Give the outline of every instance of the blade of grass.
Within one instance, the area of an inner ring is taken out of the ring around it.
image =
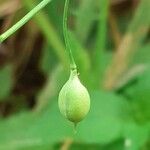
[[[109,4],[109,0],[100,0],[100,9],[99,7],[100,11],[99,20],[98,31],[96,41],[95,47],[95,51],[93,60],[95,68],[94,71],[95,69],[95,76],[97,79],[95,80],[98,87],[100,83],[101,84],[102,77],[103,73],[102,71],[103,61],[103,55],[105,48],[106,40],[107,24],[108,12]],[[100,82],[97,82],[98,81]]]
[[[76,22],[75,26],[77,35],[82,44],[85,44],[86,41],[90,32],[91,28],[93,24],[93,19],[94,21],[96,13],[95,10],[95,3],[94,5],[93,0],[81,0],[80,3],[77,13]]]

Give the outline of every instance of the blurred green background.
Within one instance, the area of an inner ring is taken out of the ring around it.
[[[62,86],[67,80],[69,76],[69,70],[68,55],[65,49],[62,27],[64,0],[53,0],[45,9],[41,11],[28,23],[5,42],[0,44],[0,150],[150,150],[150,0],[70,0],[68,24],[69,28],[69,38],[72,50],[78,67],[79,75],[81,81],[87,88],[91,97],[91,110],[85,119],[78,125],[76,134],[74,135],[73,124],[62,117],[57,106],[58,94]],[[0,0],[0,31],[2,34],[42,0]]]

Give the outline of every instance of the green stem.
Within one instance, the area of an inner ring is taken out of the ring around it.
[[[70,64],[71,70],[75,70],[77,68],[72,52],[71,47],[69,41],[68,33],[67,26],[67,20],[68,16],[67,18],[69,4],[69,0],[66,0],[65,3],[64,9],[63,22],[63,30],[65,42],[67,51],[68,51],[70,60]]]
[[[38,12],[43,8],[50,2],[52,1],[50,0],[44,0],[40,3],[27,14],[19,21],[13,26],[8,30],[0,36],[0,41],[1,43],[5,40],[10,36],[13,34],[26,23]]]
[[[47,15],[46,15],[44,11],[40,11],[34,18],[34,20],[38,26],[42,33],[45,37],[49,46],[52,47],[50,50],[53,50],[56,55],[63,66],[66,70],[68,69],[69,65],[68,57],[67,57],[65,53],[65,49],[64,45],[61,40],[59,35],[58,34],[56,29],[51,22],[50,17]],[[22,0],[22,2],[27,10],[31,10],[36,4],[35,0]]]

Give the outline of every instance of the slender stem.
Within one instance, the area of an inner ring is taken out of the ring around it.
[[[63,66],[66,70],[70,67],[69,66],[68,56],[66,56],[65,52],[65,48],[63,43],[58,33],[57,34],[57,29],[53,25],[51,20],[48,14],[47,16],[46,13],[44,11],[40,11],[34,18],[34,20],[38,26],[42,33],[45,37],[49,46],[53,48],[49,49],[49,50],[53,50],[53,51],[56,55]],[[22,1],[24,5],[27,10],[31,10],[35,6],[38,4],[34,1],[36,0],[22,0]]]
[[[75,63],[71,48],[69,41],[68,33],[67,26],[67,20],[68,16],[67,18],[69,4],[69,0],[66,0],[65,3],[64,9],[63,22],[63,30],[65,42],[67,51],[68,51],[70,60],[70,64],[71,70],[75,70],[77,67]]]
[[[13,34],[26,23],[38,12],[43,8],[50,2],[52,1],[50,0],[44,0],[40,3],[27,14],[19,21],[13,26],[8,30],[0,36],[0,42],[2,42],[7,39],[7,38]]]

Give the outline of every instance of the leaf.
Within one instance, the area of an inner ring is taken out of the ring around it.
[[[135,118],[138,122],[143,123],[147,122],[148,120],[149,122],[150,116],[150,108],[149,110],[150,103],[149,98],[150,100],[150,91],[149,93],[150,85],[150,69],[148,70],[144,73],[137,79],[137,83],[136,83],[132,86],[126,89],[126,93],[131,100],[131,104],[133,109],[134,115],[135,113]]]
[[[59,112],[56,99],[53,100],[41,114],[29,113],[25,112],[12,117],[6,120],[1,121],[0,126],[0,149],[7,150],[26,150],[37,149],[48,150],[58,143],[63,142],[67,137],[74,138],[75,143],[81,144],[75,147],[84,148],[88,145],[95,144],[103,150],[119,150],[125,148],[128,150],[138,150],[148,140],[148,136],[150,132],[150,124],[146,124],[141,126],[137,125],[132,119],[132,117],[130,114],[130,108],[126,100],[120,96],[113,93],[101,92],[96,91],[91,93],[91,110],[88,115],[86,119],[80,123],[77,128],[77,133],[75,136],[73,133],[73,124],[64,119]],[[124,139],[120,144],[120,142],[115,144],[114,142],[119,140]]]
[[[0,87],[1,85],[0,94],[0,100],[4,99],[5,97],[9,95],[13,86],[12,71],[12,66],[6,66],[0,70]]]
[[[40,64],[41,71],[42,70],[45,74],[49,74],[50,72],[56,64],[57,63],[56,60],[57,59],[55,53],[54,55],[53,51],[50,51],[51,48],[47,43],[44,47],[42,56]]]
[[[79,124],[77,136],[77,140],[81,142],[82,141],[88,143],[101,143],[105,144],[113,141],[121,137],[122,127],[122,126],[124,122],[127,118],[129,112],[128,109],[128,105],[125,99],[112,93],[102,92],[95,92],[91,94],[91,110],[89,114],[85,120]]]
[[[85,42],[87,39],[89,33],[91,29],[92,24],[93,26],[93,21],[95,18],[96,14],[95,7],[95,3],[94,5],[93,0],[81,0],[81,3],[78,10],[76,22],[76,32],[78,37],[81,42],[81,43],[85,43]]]
[[[53,24],[56,28],[58,32],[57,31],[58,35],[60,32],[60,36],[63,37],[62,26],[63,26],[62,22],[63,14],[63,9],[65,0],[60,0],[62,1],[58,0],[56,0],[52,2],[50,6],[49,4],[46,8],[46,9],[48,13],[46,14],[50,17],[48,18],[51,18]],[[59,9],[56,9],[57,8]]]
[[[80,141],[80,142],[88,144],[92,143],[99,143],[104,144],[109,143],[121,137],[122,123],[123,123],[127,113],[126,108],[126,101],[120,97],[112,93],[98,92],[91,92],[91,110],[87,117],[84,121],[79,124],[77,131],[77,135],[73,135],[73,124],[69,122],[61,116],[60,112],[59,112],[56,99],[50,102],[49,104],[41,114],[37,112],[37,114],[29,112],[29,113],[25,112],[12,117],[7,119],[0,122],[0,149],[7,150],[20,150],[24,149],[29,150],[35,147],[49,147],[57,143],[62,141],[66,138],[69,137],[73,138],[74,136],[76,142]]]
[[[139,150],[145,145],[149,138],[150,130],[150,124],[139,125],[134,122],[127,122],[129,123],[125,123],[124,126],[124,132],[123,134],[125,135],[123,135],[125,139],[125,148],[128,150]]]
[[[135,64],[144,64],[142,63],[150,65],[150,58],[149,60],[150,56],[150,52],[149,50],[150,48],[150,44],[147,44],[139,48],[138,49],[133,58],[132,63]]]
[[[0,149],[7,150],[23,150],[23,149],[27,150],[31,150],[32,148],[39,147],[47,147],[51,147],[51,145],[59,141],[61,141],[70,133],[68,132],[72,133],[72,129],[69,126],[68,122],[62,118],[57,107],[56,102],[52,109],[49,109],[42,114],[34,114],[25,112],[11,118],[7,120],[1,122],[0,127]]]

